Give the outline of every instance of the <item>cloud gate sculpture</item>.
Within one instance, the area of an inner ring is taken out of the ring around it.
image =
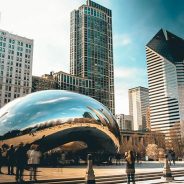
[[[109,153],[115,153],[119,147],[120,141],[120,135],[118,126],[114,117],[106,107],[99,102],[87,96],[67,91],[59,90],[47,90],[33,93],[17,99],[9,103],[0,109],[0,147],[4,144],[14,144],[15,146],[22,142],[28,145],[34,143],[39,144],[42,151],[47,151],[67,143],[74,141],[81,141],[86,143],[88,147],[88,151],[105,151]]]

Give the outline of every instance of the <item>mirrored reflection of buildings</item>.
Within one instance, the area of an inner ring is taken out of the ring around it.
[[[147,69],[148,75],[149,90],[150,106],[150,111],[151,129],[155,131],[160,131],[166,135],[166,139],[168,140],[180,139],[180,136],[184,137],[184,89],[184,40],[173,34],[168,31],[161,29],[149,42],[146,46]]]
[[[44,90],[27,95],[21,98],[18,98],[7,105],[0,109],[0,147],[5,144],[7,145],[14,144],[15,147],[21,142],[27,145],[32,144],[38,144],[43,152],[56,148],[61,145],[77,141],[82,141],[87,145],[86,152],[106,152],[113,155],[119,149],[120,143],[120,134],[118,126],[111,112],[102,104],[96,100],[87,96],[63,90]]]
[[[138,86],[140,87],[134,87],[136,88],[129,89],[129,113],[133,118],[133,130],[145,130],[147,127],[147,121],[146,117],[147,113],[147,110],[149,106],[149,96],[148,89],[144,87]]]
[[[134,130],[132,129],[133,127],[133,118],[131,115],[119,114],[118,114],[114,117],[116,117],[116,120],[119,126],[120,130],[120,131],[124,131],[128,130],[129,131]]]
[[[32,71],[33,49],[33,40],[13,34],[4,30],[0,30],[0,108],[6,104],[7,103],[18,97],[24,96],[25,95],[31,93],[32,81]]]

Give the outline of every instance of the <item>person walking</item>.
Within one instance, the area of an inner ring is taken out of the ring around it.
[[[23,143],[20,143],[18,147],[15,151],[15,158],[16,172],[16,176],[15,178],[17,182],[21,182],[25,181],[23,179],[23,174],[26,164],[27,157],[26,156],[26,150],[24,146],[23,147]]]
[[[2,149],[0,147],[0,174],[4,174],[2,172],[2,168],[3,158],[2,153]]]
[[[14,175],[14,166],[15,162],[14,164],[15,160],[15,150],[13,146],[14,145],[10,145],[10,147],[7,152],[7,156],[8,168],[8,175]]]
[[[176,155],[174,151],[175,150],[172,150],[171,154],[172,162],[173,160],[173,165],[175,165],[175,163],[176,157],[175,159]]]
[[[130,184],[130,182],[131,180],[133,184],[135,184],[135,158],[133,152],[134,151],[129,150],[131,151],[127,151],[129,152],[125,154],[126,167],[127,179],[127,183]]]
[[[41,153],[38,148],[38,145],[31,145],[30,150],[29,149],[27,153],[28,159],[28,164],[30,167],[30,178],[31,182],[32,180],[37,181],[37,174],[36,176],[38,166],[40,163]]]

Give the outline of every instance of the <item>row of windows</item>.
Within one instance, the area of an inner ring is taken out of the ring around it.
[[[79,11],[79,17],[80,17],[84,14],[93,16],[99,18],[103,20],[106,20],[107,16],[106,18],[106,14],[93,8],[87,7],[83,7],[85,8],[81,10],[83,11]]]
[[[15,44],[17,42],[18,47],[19,46],[23,46],[21,47],[25,46],[27,48],[31,49],[32,47],[32,45],[31,44],[27,44],[26,42],[26,44],[20,41],[16,41],[13,39],[9,39],[9,43],[11,44]],[[4,41],[5,42],[6,41],[6,37],[1,36],[0,39],[0,41]]]
[[[0,46],[2,47],[6,47],[6,43],[4,42],[0,42]]]
[[[69,76],[68,76],[61,74],[60,76],[60,73],[57,77],[59,82],[61,82],[75,85],[79,86],[90,87],[92,85],[91,81],[87,80],[84,80]]]

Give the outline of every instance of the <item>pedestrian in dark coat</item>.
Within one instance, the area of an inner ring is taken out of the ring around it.
[[[14,145],[11,145],[7,152],[7,156],[8,166],[8,175],[13,175],[14,173],[15,158],[15,150],[13,146]]]
[[[171,166],[172,157],[171,152],[172,154],[172,150],[169,150],[166,152],[169,163]]]
[[[172,150],[171,155],[173,163],[173,165],[175,165],[175,161],[176,157],[175,159],[176,155],[174,151],[175,150]]]
[[[26,165],[27,159],[25,146],[24,148],[23,143],[20,143],[18,147],[15,151],[15,157],[16,173],[16,178],[15,178],[17,182],[23,182],[23,173]]]
[[[2,153],[2,149],[0,147],[0,174],[3,174],[1,168],[2,168],[3,158]]]
[[[135,158],[133,152],[134,151],[127,151],[129,152],[125,154],[126,167],[127,179],[127,183],[130,184],[130,182],[131,180],[133,184],[135,184]]]

